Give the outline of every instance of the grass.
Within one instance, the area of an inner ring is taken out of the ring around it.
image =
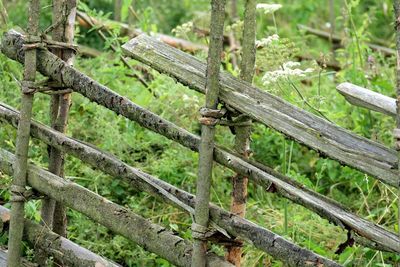
[[[312,62],[304,62],[301,68],[312,67],[317,70],[307,78],[293,80],[300,93],[312,106],[317,107],[334,123],[389,146],[393,146],[391,132],[395,125],[392,118],[349,105],[335,90],[336,85],[343,81],[349,81],[390,96],[394,96],[394,58],[386,58],[367,49],[365,43],[368,39],[381,38],[392,40],[390,6],[387,15],[382,10],[382,4],[390,1],[371,1],[355,5],[357,1],[348,1],[352,6],[337,16],[337,28],[342,30],[347,28],[359,37],[359,45],[355,44],[352,33],[345,36],[345,47],[337,52],[337,59],[343,70],[336,72],[318,67]],[[368,176],[325,158],[303,146],[285,139],[282,135],[262,125],[254,125],[252,147],[255,159],[284,173],[308,187],[340,202],[359,215],[392,231],[396,231],[397,203],[396,191]],[[114,154],[129,164],[194,194],[197,169],[197,155],[166,139],[140,127],[136,124],[97,105],[74,93],[67,134],[95,145]],[[346,233],[308,210],[250,184],[247,218],[302,246],[348,266],[393,266],[400,261],[400,256],[389,253],[381,253],[361,246],[349,247],[340,255],[333,254],[339,245],[346,240]],[[77,58],[75,65],[78,69],[138,104],[195,133],[199,133],[200,128],[197,122],[198,110],[204,103],[203,96],[178,84],[172,79],[151,70],[155,79],[149,84],[159,97],[155,99],[140,83],[125,75],[129,72],[122,66],[115,54],[105,53],[101,56],[93,59]],[[68,155],[66,162],[66,177],[117,203],[129,208],[154,222],[162,224],[178,232],[183,237],[190,239],[190,217],[176,209],[159,203],[152,197],[137,191],[118,179],[107,176]],[[258,66],[265,70],[274,70],[276,61],[291,60],[294,54],[300,51],[308,51],[316,57],[330,57],[330,44],[312,36],[305,36],[296,29],[296,23],[303,23],[322,28],[329,12],[317,1],[300,1],[282,0],[283,8],[275,14],[279,34],[286,39],[273,48],[276,53],[258,52]],[[69,210],[68,214],[69,222],[68,230],[70,239],[125,266],[170,266],[167,262],[93,222],[79,213]],[[168,33],[176,26],[189,20],[206,21],[204,14],[195,11],[208,11],[208,1],[184,1],[185,14],[164,12],[162,7],[175,8],[179,1],[153,1],[151,8],[148,1],[138,1],[138,10],[143,10],[143,20],[138,24],[156,25],[160,31]],[[0,101],[19,108],[19,89],[15,81],[21,79],[22,67],[0,55]],[[220,166],[215,166],[212,190],[212,201],[223,208],[229,209],[232,172]],[[268,86],[261,84],[262,71],[254,80],[258,87],[277,95],[298,106],[313,112],[304,102],[290,84],[284,81]],[[283,266],[264,253],[249,246],[245,246],[243,266]],[[30,160],[46,168],[48,162],[46,146],[32,139],[30,149]],[[35,96],[34,118],[48,124],[49,97],[42,95]],[[0,127],[0,147],[13,151],[15,147],[15,130],[5,124]],[[25,8],[25,1],[15,1],[9,11],[10,25],[25,25],[26,18],[16,12]],[[258,36],[261,38],[276,32],[271,19],[259,15]],[[228,129],[218,128],[217,141],[227,147],[232,147],[233,138]],[[10,181],[10,177],[0,174],[0,201],[9,201],[9,195],[6,189]],[[89,35],[81,31],[77,41],[89,44],[96,43],[98,48],[103,48],[93,32]],[[25,208],[30,219],[39,220],[40,202],[32,202]],[[89,7],[107,11],[112,9],[110,1],[86,1]],[[365,58],[374,57],[374,64],[358,64],[361,52]],[[44,8],[42,25],[49,21],[50,8]],[[1,235],[0,244],[6,244],[6,235]],[[346,15],[349,9],[352,13],[352,23]],[[222,248],[212,247],[216,251],[223,254]],[[365,11],[370,16],[369,21],[365,22]],[[206,42],[189,35],[193,41]],[[382,23],[389,29],[380,30]]]

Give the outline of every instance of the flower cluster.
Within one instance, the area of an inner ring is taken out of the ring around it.
[[[307,73],[311,73],[315,70],[311,68],[308,68],[304,70],[298,69],[300,68],[294,68],[302,65],[298,62],[294,62],[290,61],[288,62],[287,62],[282,65],[282,69],[269,72],[266,72],[262,79],[264,85],[268,85],[277,81],[282,78],[297,77],[305,77]]]
[[[259,9],[263,10],[265,14],[273,13],[283,7],[282,6],[281,4],[257,4],[256,8]]]
[[[256,46],[257,48],[261,48],[269,46],[272,42],[277,41],[279,41],[279,35],[275,34],[271,36],[269,36],[266,38],[262,38],[261,40],[257,40],[256,42]]]
[[[173,33],[178,37],[185,37],[188,33],[192,31],[194,27],[193,22],[188,22],[186,23],[185,23],[176,27],[176,28],[172,30],[172,34]]]

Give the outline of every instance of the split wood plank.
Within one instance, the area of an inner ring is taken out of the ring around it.
[[[220,76],[220,82],[221,86],[220,99],[227,104],[257,121],[275,129],[305,145],[335,160],[369,174],[379,179],[388,185],[397,186],[400,181],[396,168],[397,164],[396,152],[382,145],[355,134],[309,112],[303,110],[279,98],[257,88],[246,82],[236,78],[224,71]],[[144,34],[131,40],[122,47],[124,54],[150,66],[160,72],[171,76],[181,83],[201,93],[205,93],[205,80],[206,64],[198,59],[179,50],[166,45]]]
[[[337,88],[338,92],[344,96],[348,102],[356,106],[362,107],[388,115],[394,117],[396,116],[396,99],[389,97],[356,85],[347,82],[340,84]]]
[[[400,239],[396,236],[385,234],[379,231],[380,227],[370,232],[371,223],[356,216],[346,211],[346,209],[336,202],[319,194],[307,189],[302,185],[285,176],[278,173],[272,169],[254,162],[247,161],[217,147],[214,150],[214,159],[219,163],[243,175],[247,176],[254,182],[268,190],[272,185],[279,194],[317,213],[332,222],[346,229],[351,228],[359,235],[373,241],[383,250],[400,252]],[[44,75],[63,83],[75,91],[80,93],[95,102],[133,121],[138,122],[141,126],[160,134],[192,150],[198,151],[200,138],[153,113],[137,105],[128,99],[121,96],[82,73],[67,65],[61,60],[46,50],[38,50],[38,70]],[[24,41],[23,37],[19,32],[11,31],[4,36],[2,46],[2,52],[9,57],[23,63],[24,55],[22,48]]]

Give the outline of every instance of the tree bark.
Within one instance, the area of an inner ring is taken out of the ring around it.
[[[303,110],[281,99],[266,92],[251,86],[250,84],[240,80],[223,71],[220,76],[221,89],[220,100],[253,119],[270,127],[327,156],[349,166],[372,175],[385,183],[396,187],[400,181],[397,168],[397,157],[395,151],[375,142],[359,136],[309,112]],[[181,83],[204,94],[206,64],[196,58],[164,44],[143,34],[133,39],[122,47],[124,53],[144,63],[161,72],[171,76]]]
[[[393,251],[400,251],[400,239],[389,232],[353,214],[336,202],[324,196],[306,188],[292,179],[256,162],[243,159],[218,147],[214,147],[214,157],[215,161],[247,177],[267,190],[278,193],[284,197],[313,211],[332,222],[346,229],[352,229],[359,235],[373,241],[385,250]],[[93,101],[133,121],[138,122],[141,126],[160,134],[194,151],[198,151],[200,139],[196,136],[134,103],[119,95],[80,72],[68,66],[50,52],[38,50],[38,69],[44,75],[52,78],[65,84]],[[6,56],[24,63],[24,53],[20,50],[24,41],[20,34],[14,31],[10,31],[3,38],[2,51]],[[367,145],[369,141],[365,139]]]
[[[99,195],[92,192],[77,184],[65,180],[49,172],[32,165],[30,165],[27,180],[29,185],[41,193],[47,195],[71,208],[76,210],[87,216],[97,223],[101,224],[115,233],[123,236],[143,247],[148,251],[152,252],[178,266],[190,266],[192,255],[192,244],[163,227],[153,223],[125,208],[114,203]],[[15,160],[14,156],[4,150],[0,150],[0,169],[8,174],[12,173],[12,165]],[[211,252],[206,255],[206,260],[209,265],[217,267],[221,266],[228,267],[232,265]]]
[[[192,227],[192,233],[196,233],[198,227],[207,229],[209,221],[209,213],[210,191],[212,180],[213,157],[215,130],[215,125],[209,125],[203,124],[201,128],[201,139],[199,149],[199,162],[196,191],[196,195],[197,201],[195,207],[194,221]],[[210,43],[207,64],[207,71],[205,88],[206,92],[205,108],[215,110],[218,108],[219,86],[219,75],[221,63],[221,57],[223,50],[223,32],[225,16],[225,8],[226,0],[211,0],[211,6]],[[194,236],[194,248],[192,260],[192,267],[202,267],[206,266],[205,257],[207,250],[207,241],[203,238],[197,238]],[[206,233],[200,233],[204,235]]]
[[[32,245],[46,251],[46,253],[58,261],[69,266],[96,267],[94,266],[113,267],[119,267],[121,266],[97,255],[92,252],[49,230],[47,226],[42,226],[29,220],[25,219],[24,226],[24,240],[29,242]],[[1,222],[7,225],[10,211],[4,207],[0,205],[0,222]],[[1,261],[0,259],[0,266],[4,266]],[[29,266],[37,266],[33,264]]]
[[[52,40],[72,44],[74,37],[74,25],[76,13],[76,0],[71,0],[65,1],[57,0],[53,2],[53,25],[59,24],[53,30]],[[42,217],[43,223],[62,236],[66,237],[66,215],[64,209],[60,205],[53,200],[46,198],[42,204]],[[50,116],[51,126],[58,131],[65,133],[68,119],[68,113],[71,102],[71,93],[60,95],[54,95],[51,97]],[[49,153],[49,171],[56,175],[60,176],[63,171],[64,159],[64,155],[58,150],[50,146]],[[53,53],[60,58],[65,61],[67,65],[72,66],[73,64],[73,55],[72,51],[64,49],[53,49]],[[62,23],[58,23],[61,18],[64,22]]]
[[[253,79],[255,64],[256,46],[255,48],[256,32],[256,0],[246,0],[245,4],[244,25],[242,44],[242,55],[240,78],[245,81],[251,84]],[[241,217],[245,217],[246,207],[247,191],[248,177],[237,173],[232,180],[233,188],[232,195],[231,212]],[[248,159],[250,155],[250,149],[251,125],[249,126],[235,126],[235,151],[246,159]],[[235,265],[235,266],[240,267],[242,251],[241,245],[237,246],[228,246],[228,251],[226,257],[227,260]],[[251,124],[251,119],[246,116],[245,120]],[[242,241],[238,241],[240,245]]]
[[[64,152],[76,157],[94,168],[99,169],[108,174],[114,177],[120,177],[134,188],[161,198],[163,202],[168,202],[192,213],[184,204],[194,208],[195,199],[192,195],[165,182],[142,172],[126,164],[107,152],[103,152],[95,147],[65,136],[39,123],[33,122],[31,132],[32,136],[39,139],[49,145],[55,146]],[[336,203],[320,195],[314,194],[320,198],[319,206],[326,206],[326,210],[331,212],[329,216],[326,214],[322,216],[344,228],[353,230],[364,238],[372,240],[376,243],[381,244],[389,244],[385,247],[372,247],[376,249],[391,250],[393,244],[399,244],[400,240],[396,235],[383,229],[369,222],[346,210]],[[239,237],[248,241],[269,254],[285,262],[289,261],[284,257],[280,258],[274,250],[270,250],[274,234],[265,229],[254,224],[233,214],[211,205],[211,219],[222,228],[227,230],[231,235]],[[9,123],[15,127],[18,122],[18,113],[3,105],[0,105],[0,121]],[[284,246],[290,250],[292,246],[290,242],[286,241],[286,245],[280,245],[283,254],[290,254],[289,251],[283,252]],[[308,190],[304,190],[299,196],[287,197],[294,200],[304,194],[311,194],[312,192]],[[227,161],[237,160],[234,156],[228,154]],[[280,179],[289,181],[291,179],[281,175]],[[223,154],[217,146],[216,151]],[[226,214],[221,217],[214,214]],[[307,204],[296,202],[307,207]],[[301,185],[293,183],[297,186],[301,189]],[[301,257],[297,256],[300,258],[295,258],[298,262]],[[278,188],[282,193],[282,188]],[[178,202],[182,201],[184,205]],[[353,221],[353,225],[349,224]],[[379,236],[378,240],[375,236]],[[396,248],[400,251],[400,247]]]
[[[16,199],[16,197],[23,197],[24,190],[26,187],[26,180],[28,157],[30,134],[30,126],[32,114],[33,94],[21,92],[21,118],[18,125],[16,147],[16,165],[13,178],[12,185],[11,191],[17,191],[12,194],[11,216],[8,247],[9,251],[8,258],[8,267],[19,267],[21,263],[22,237],[24,225],[24,200]],[[29,17],[27,32],[33,36],[37,35],[39,26],[40,6],[40,0],[30,0],[29,9],[28,13]],[[25,82],[34,82],[36,73],[36,49],[30,49],[25,52],[25,66],[23,78]],[[25,90],[23,85],[21,90]]]

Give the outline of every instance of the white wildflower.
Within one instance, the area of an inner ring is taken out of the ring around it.
[[[281,69],[265,73],[262,79],[264,85],[268,85],[275,82],[282,78],[299,77],[305,77],[307,73],[311,73],[315,70],[311,68],[308,68],[304,70],[297,68],[293,68],[300,66],[300,62],[294,62],[290,61],[283,64]]]
[[[256,46],[257,48],[261,47],[265,47],[270,45],[272,42],[280,40],[279,39],[279,35],[275,34],[271,36],[269,36],[266,38],[262,38],[261,40],[257,40],[256,42]]]
[[[191,32],[192,31],[194,27],[193,26],[193,22],[189,22],[185,23],[176,27],[176,28],[172,30],[172,34],[173,33],[178,37],[183,37],[187,35],[187,33]]]
[[[257,4],[256,8],[259,9],[263,10],[265,14],[273,13],[283,7],[282,6],[281,4]]]

